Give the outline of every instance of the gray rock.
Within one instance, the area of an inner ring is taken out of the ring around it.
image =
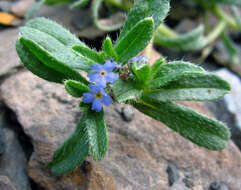
[[[185,171],[191,174],[195,186],[200,185],[207,188],[211,182],[218,179],[226,184],[233,190],[240,190],[241,184],[241,154],[237,148],[232,142],[228,143],[227,148],[222,151],[211,151],[201,148],[186,140],[160,123],[146,116],[135,110],[135,119],[128,123],[123,120],[115,108],[120,105],[113,105],[105,108],[105,117],[108,128],[109,146],[108,152],[103,161],[95,162],[88,158],[82,166],[77,168],[72,172],[61,177],[55,177],[45,165],[52,159],[54,149],[59,145],[72,133],[81,114],[77,111],[79,100],[71,97],[66,93],[63,86],[56,84],[47,82],[38,78],[29,72],[21,72],[6,79],[1,87],[2,96],[6,105],[16,113],[17,118],[24,130],[31,137],[34,147],[34,151],[29,162],[29,174],[32,179],[41,186],[48,190],[75,190],[79,189],[88,190],[98,190],[102,189],[115,190],[169,190],[168,175],[166,171],[169,161],[173,162],[179,170],[180,176],[183,176]],[[197,110],[210,116],[212,115],[203,104],[196,102],[186,102],[185,105],[190,106]]]
[[[6,12],[10,12],[11,10],[12,3],[8,1],[0,1],[0,11]]]
[[[186,186],[182,181],[176,181],[178,182],[174,183],[170,189],[171,190],[192,190],[187,187]]]
[[[133,108],[132,107],[127,105],[128,106],[123,106],[122,109],[121,113],[123,117],[124,120],[128,122],[132,121],[133,120],[135,115],[134,112]]]
[[[5,152],[6,146],[6,141],[5,134],[3,129],[4,121],[4,117],[3,119],[4,115],[4,113],[1,109],[0,112],[0,156]]]
[[[22,1],[18,1],[13,4],[11,8],[11,12],[17,16],[20,17],[24,17],[26,12],[30,7],[34,5],[35,1],[36,0],[20,0]]]
[[[0,63],[1,67],[0,68],[0,76],[7,74],[10,71],[20,65],[19,62],[19,61],[15,48],[15,44],[18,34],[18,29],[5,29],[7,30],[0,31]]]
[[[175,182],[179,179],[180,176],[177,168],[174,164],[170,163],[169,162],[167,170],[168,176],[169,185],[172,186],[174,183]]]
[[[214,181],[216,182],[212,182],[210,185],[209,189],[212,190],[229,190],[227,186],[223,183],[218,182]]]
[[[16,190],[14,186],[11,182],[7,176],[0,176],[0,190]]]
[[[215,73],[227,80],[230,84],[232,88],[231,92],[229,94],[225,95],[223,99],[213,102],[208,102],[207,104],[210,109],[215,113],[217,118],[222,121],[228,124],[228,125],[231,129],[232,134],[232,138],[241,150],[241,96],[240,98],[241,90],[241,82],[240,78],[233,73],[231,72],[227,69],[222,69],[218,71]]]
[[[27,161],[23,150],[18,140],[16,135],[12,130],[8,128],[4,128],[3,130],[4,130],[6,137],[6,150],[4,154],[0,157],[0,175],[2,175],[6,176],[12,181],[13,185],[19,189],[20,190],[30,190],[29,179],[28,180],[27,169]]]

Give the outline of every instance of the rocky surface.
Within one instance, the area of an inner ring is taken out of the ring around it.
[[[18,29],[9,29],[1,31],[0,32],[0,66],[1,64],[0,71],[0,76],[4,75],[5,74],[14,68],[20,65],[19,62],[19,60],[17,54],[15,50],[15,42],[17,38],[18,34]]]
[[[229,82],[232,87],[232,89],[230,93],[224,96],[224,98],[220,100],[213,102],[208,102],[207,104],[210,109],[214,112],[216,117],[220,120],[226,123],[231,127],[232,137],[234,141],[238,146],[241,150],[241,106],[240,102],[241,86],[241,81],[239,77],[231,72],[227,69],[222,69],[216,72],[216,74],[217,74],[225,79]]]
[[[25,156],[25,154],[21,145],[14,131],[7,126],[6,122],[2,121],[1,120],[1,124],[4,125],[3,131],[4,131],[6,139],[6,149],[4,153],[0,156],[0,175],[7,176],[11,181],[14,186],[19,190],[30,190],[29,179],[28,180],[27,169],[27,160]],[[5,188],[0,188],[1,190],[5,190]],[[8,183],[5,185],[8,186]]]
[[[12,184],[7,176],[0,176],[0,189],[3,190],[16,190],[14,186]]]
[[[129,122],[124,121],[118,111],[120,105],[113,105],[105,109],[107,123],[109,134],[109,150],[104,160],[100,162],[93,162],[89,157],[84,164],[73,172],[61,177],[55,177],[45,165],[52,157],[54,149],[66,138],[72,133],[79,118],[81,113],[77,112],[78,100],[72,98],[65,92],[63,87],[57,84],[49,83],[36,77],[28,72],[22,72],[10,77],[2,84],[1,91],[5,103],[16,113],[17,117],[25,132],[32,140],[34,147],[34,152],[31,157],[28,171],[31,178],[36,182],[48,190],[80,190],[149,190],[169,190],[169,177],[166,171],[169,163],[174,163],[180,176],[178,180],[173,184],[171,188],[180,187],[187,189],[199,190],[208,189],[210,185],[213,181],[220,181],[230,189],[235,190],[241,190],[241,154],[231,141],[225,150],[221,151],[211,151],[198,147],[167,128],[158,122],[134,110],[135,118]],[[206,114],[211,115],[209,111],[201,103],[185,103]],[[192,185],[191,189],[187,186],[186,177]]]

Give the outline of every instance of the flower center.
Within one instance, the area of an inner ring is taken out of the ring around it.
[[[104,71],[100,71],[99,75],[100,73],[100,77],[101,75],[102,77],[106,75],[106,72]]]
[[[104,96],[100,93],[102,92],[99,92],[95,93],[95,97],[96,99],[100,99]]]

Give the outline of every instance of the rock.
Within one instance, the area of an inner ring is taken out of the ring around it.
[[[12,13],[19,17],[24,17],[26,12],[30,7],[34,5],[35,1],[36,0],[20,0],[22,1],[18,1],[12,5],[11,10]]]
[[[211,183],[209,188],[211,189],[209,190],[228,190],[227,186],[225,184],[221,183],[214,181],[216,182],[213,182]]]
[[[8,177],[6,176],[0,176],[0,189],[3,190],[16,190],[12,183],[10,181]]]
[[[169,185],[172,186],[174,182],[178,180],[180,176],[179,175],[178,169],[177,168],[174,164],[170,163],[169,162],[167,170],[168,176]]]
[[[15,44],[18,34],[18,29],[5,29],[7,30],[0,31],[0,45],[1,43],[0,50],[0,66],[1,64],[0,71],[0,76],[7,74],[10,71],[20,65],[19,62],[19,61],[15,48]]]
[[[160,123],[146,116],[135,110],[135,119],[128,123],[122,120],[120,114],[114,109],[120,105],[113,105],[105,108],[105,116],[108,127],[109,147],[106,157],[101,162],[95,162],[88,158],[84,164],[72,172],[61,177],[55,177],[46,166],[46,162],[49,162],[52,158],[54,149],[59,145],[72,133],[81,114],[77,111],[79,100],[71,97],[66,93],[63,86],[56,84],[47,82],[38,78],[29,72],[22,72],[14,75],[5,80],[1,87],[1,91],[3,99],[7,106],[15,112],[18,120],[22,126],[26,134],[29,135],[34,146],[34,152],[31,157],[29,164],[29,175],[34,181],[47,190],[75,190],[79,189],[88,190],[98,190],[102,189],[115,190],[166,190],[170,189],[166,170],[170,162],[176,165],[179,170],[179,174],[183,178],[185,173],[189,173],[196,189],[208,187],[211,182],[218,180],[224,182],[231,190],[240,190],[241,184],[241,154],[235,145],[230,141],[226,149],[219,151],[211,151],[201,148],[186,140]],[[210,116],[212,115],[202,103],[185,102],[184,104],[191,106],[197,110]]]
[[[171,190],[190,190],[190,189],[186,187],[184,183],[180,181],[179,181],[173,185],[170,189]]]
[[[4,113],[1,109],[0,116],[0,156],[5,152],[6,146],[6,141],[5,134],[3,129],[4,121],[4,117],[3,119],[4,115]]]
[[[5,12],[10,12],[11,10],[12,3],[8,1],[0,1],[0,11]]]
[[[208,102],[207,104],[209,108],[213,111],[218,119],[228,124],[228,125],[231,129],[232,134],[232,138],[241,150],[241,106],[240,102],[241,86],[241,82],[240,78],[233,73],[231,72],[227,69],[222,69],[218,71],[215,73],[227,80],[230,84],[232,88],[232,90],[229,94],[225,95],[223,99],[213,102]]]
[[[122,107],[122,112],[121,113],[123,117],[124,120],[128,122],[132,121],[133,120],[135,115],[132,107],[127,105],[127,106]]]
[[[6,150],[4,154],[0,157],[0,175],[2,175],[6,176],[11,180],[15,187],[16,187],[20,190],[30,190],[30,187],[27,172],[27,161],[25,155],[16,135],[12,130],[8,128],[4,128],[3,130],[4,130],[6,137]]]

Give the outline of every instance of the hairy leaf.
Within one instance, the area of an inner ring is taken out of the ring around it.
[[[129,80],[130,81],[124,81],[120,79],[116,81],[115,81],[113,85],[113,89],[115,97],[119,103],[124,102],[130,100],[135,100],[141,97],[142,93],[142,90],[138,89],[134,86],[134,82]]]
[[[41,49],[48,53],[50,57],[57,60],[70,67],[76,69],[81,69],[87,71],[94,62],[90,62],[89,59],[86,58],[82,56],[80,56],[71,51],[72,50],[68,47],[67,47],[57,39],[53,37],[52,36],[40,31],[33,28],[27,27],[22,27],[20,30],[21,36],[23,36],[25,40],[26,39],[32,41]],[[28,48],[31,49],[31,47]]]
[[[186,73],[182,75],[181,75],[165,85],[160,88],[162,89],[154,90],[143,95],[145,96],[145,97],[152,100],[165,102],[166,101],[179,101],[186,100],[205,101],[214,100],[222,97],[226,94],[231,90],[230,85],[224,80],[218,76],[213,74],[205,73]]]
[[[88,47],[80,45],[74,45],[76,46],[72,46],[72,49],[79,53],[87,58],[89,58],[90,61],[88,62],[94,62],[92,63],[96,62],[100,64],[103,64],[104,62],[105,61],[103,56],[94,50]]]
[[[62,175],[76,168],[77,166],[82,164],[84,160],[88,155],[89,149],[88,143],[88,139],[86,134],[85,127],[87,112],[83,112],[82,117],[78,124],[76,129],[72,135],[59,147],[55,150],[53,159],[48,165],[51,169],[52,172],[56,175]]]
[[[45,0],[45,4],[48,5],[60,5],[69,3],[74,1],[76,0]]]
[[[128,60],[136,55],[145,48],[151,39],[152,38],[153,30],[153,19],[151,18],[144,18],[146,19],[142,20],[139,22],[132,28],[130,30],[115,46],[115,50],[118,56],[118,61],[122,63],[126,62]]]
[[[46,66],[35,56],[31,53],[27,47],[25,47],[21,41],[20,42],[21,38],[17,40],[16,45],[16,50],[22,63],[34,74],[41,78],[42,78],[51,82],[62,83],[63,83],[64,80],[69,78],[69,76],[63,73],[57,71]]]
[[[157,59],[153,65],[151,67],[152,78],[154,78],[160,67],[163,63],[164,63],[165,59],[161,57],[162,58]]]
[[[165,47],[173,48],[184,51],[195,50],[199,50],[206,46],[207,45],[207,41],[205,37],[204,36],[204,29],[203,25],[200,25],[200,26],[188,33],[187,33],[175,38],[169,38],[164,36],[157,32],[154,38],[154,42],[160,45],[167,46]]]
[[[144,19],[148,17],[152,17],[154,21],[154,30],[156,29],[165,18],[166,17],[170,7],[170,3],[169,0],[139,0],[135,2],[134,6],[129,13],[126,21],[124,26],[121,31],[120,34],[118,41],[118,42],[122,40],[136,24],[137,23]]]
[[[82,83],[74,80],[66,80],[64,83],[66,91],[71,95],[74,97],[80,97],[82,96],[84,92],[88,92],[89,91],[89,87]]]
[[[228,128],[222,123],[216,120],[207,117],[189,108],[169,102],[142,102],[140,103],[133,103],[134,107],[145,114],[165,124],[170,128],[178,133],[187,139],[200,146],[213,150],[220,150],[226,147],[228,141],[230,137],[230,133]]]
[[[149,88],[158,88],[164,85],[178,77],[186,73],[195,72],[204,72],[204,70],[200,67],[195,65],[188,62],[180,61],[174,61],[166,64],[161,65],[155,75],[153,80],[149,82]]]
[[[149,64],[143,64],[133,63],[132,66],[132,71],[136,77],[139,82],[144,84],[145,83],[147,82],[150,77],[151,73],[152,75],[151,70],[151,68]]]
[[[103,49],[106,56],[106,58],[112,58],[117,59],[117,55],[113,47],[112,41],[111,41],[110,37],[107,37],[104,41],[103,45]]]
[[[106,153],[108,145],[108,141],[107,128],[104,119],[104,114],[103,110],[100,112],[93,111],[89,109],[88,109],[87,113],[86,122],[85,120],[86,129],[85,129],[88,136],[88,141],[91,155],[92,155],[93,160],[98,161],[103,159]]]

